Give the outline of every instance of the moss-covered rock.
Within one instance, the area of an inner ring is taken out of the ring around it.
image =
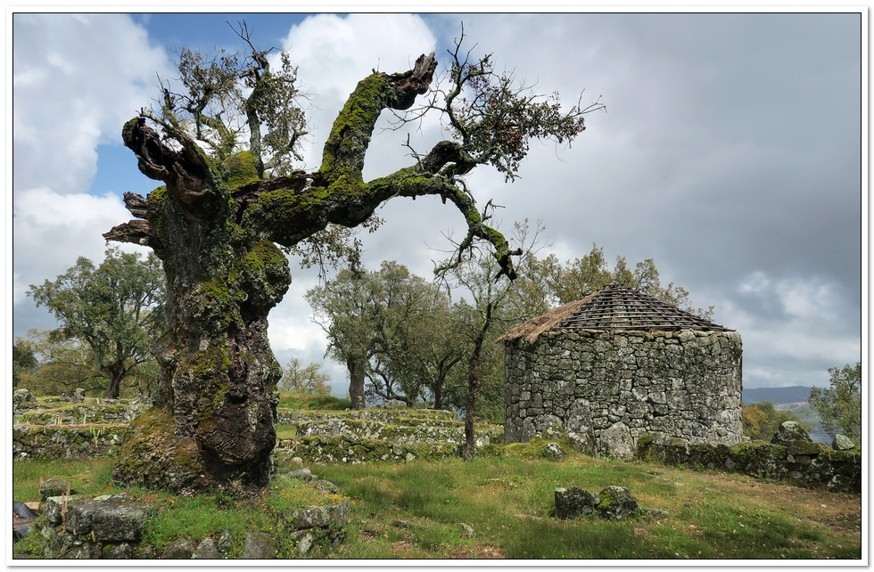
[[[597,514],[603,518],[610,520],[624,520],[636,516],[639,509],[639,504],[637,500],[630,492],[627,488],[619,486],[609,486],[601,491],[598,496],[600,500],[595,507]]]
[[[821,444],[807,440],[794,440],[786,443],[787,451],[787,455],[794,457],[815,457],[829,450],[828,448]]]

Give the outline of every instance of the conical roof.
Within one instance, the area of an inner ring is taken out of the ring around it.
[[[554,330],[617,330],[662,331],[694,330],[707,331],[731,331],[731,330],[656,299],[630,287],[614,283],[582,299],[555,309],[520,325],[503,336],[504,340],[524,337],[533,342],[541,333]]]
[[[647,295],[637,290],[618,284],[611,284],[593,295],[587,303],[581,305],[579,309],[563,319],[557,324],[556,328],[577,330],[584,329],[668,330],[679,330],[683,329],[717,331],[728,331],[724,327],[670,305]]]

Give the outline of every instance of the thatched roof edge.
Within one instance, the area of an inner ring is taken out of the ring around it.
[[[551,310],[541,315],[531,319],[517,326],[498,338],[497,341],[502,342],[516,340],[522,338],[529,342],[534,342],[541,334],[554,328],[563,320],[577,312],[581,307],[590,302],[596,293],[593,293],[583,298],[569,303]]]

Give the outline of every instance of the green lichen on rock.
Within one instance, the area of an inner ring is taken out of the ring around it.
[[[796,440],[786,443],[787,454],[796,457],[801,456],[814,457],[831,450],[822,444],[807,440]]]
[[[594,508],[602,518],[613,520],[624,520],[637,515],[640,507],[638,501],[630,492],[627,488],[618,486],[609,486],[601,491],[598,496],[600,500]]]

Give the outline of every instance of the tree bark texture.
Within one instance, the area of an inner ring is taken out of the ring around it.
[[[350,380],[349,391],[352,409],[365,409],[365,358],[361,357],[350,357],[347,361],[347,367],[349,372]]]
[[[506,239],[484,223],[469,195],[440,171],[453,156],[442,147],[419,164],[367,183],[361,174],[372,131],[382,109],[409,109],[417,95],[428,89],[436,63],[433,54],[419,57],[413,70],[397,74],[374,73],[360,82],[339,115],[326,142],[320,170],[263,180],[254,154],[245,151],[218,163],[205,154],[189,136],[166,127],[162,133],[151,128],[141,116],[130,120],[123,127],[124,144],[137,155],[139,171],[164,183],[145,197],[129,193],[124,196],[128,209],[136,218],[103,234],[109,240],[132,242],[151,247],[162,261],[167,280],[168,333],[161,339],[158,359],[161,369],[154,407],[133,423],[114,470],[116,480],[190,493],[220,490],[239,495],[253,494],[268,483],[275,437],[277,390],[281,370],[271,351],[267,334],[267,314],[282,298],[291,282],[287,259],[275,243],[291,246],[334,223],[352,227],[364,222],[381,203],[395,196],[437,195],[457,206],[467,220],[469,232],[492,243],[501,264],[512,273]]]
[[[104,393],[104,398],[111,399],[118,399],[120,395],[121,383],[126,372],[122,364],[113,364],[113,366],[106,368],[109,381],[106,389]]]

